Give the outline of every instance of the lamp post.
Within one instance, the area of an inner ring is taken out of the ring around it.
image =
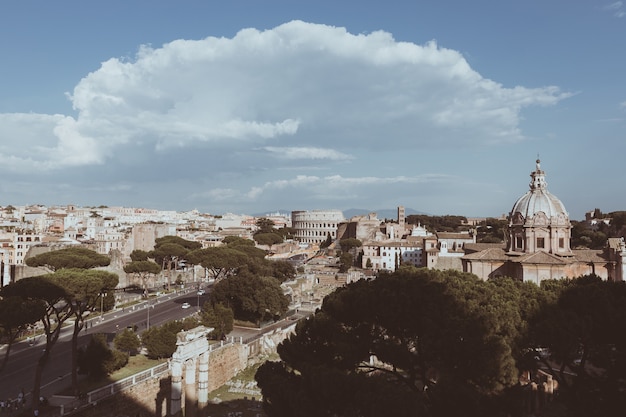
[[[146,303],[147,313],[146,330],[149,329],[150,325],[150,309],[155,307],[154,306],[154,305],[149,302],[151,301],[147,300]]]
[[[101,314],[100,321],[103,321],[103,304],[104,298],[107,294],[106,292],[102,292],[100,293],[101,301]]]
[[[29,326],[32,330],[32,339],[29,340],[29,345],[32,346],[34,345],[35,341],[35,325],[34,324]]]

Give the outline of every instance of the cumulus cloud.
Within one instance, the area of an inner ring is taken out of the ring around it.
[[[296,159],[311,159],[315,160],[319,159],[338,160],[348,160],[354,157],[332,149],[328,149],[312,147],[266,147],[262,149],[279,158],[295,160]]]
[[[10,130],[25,139],[21,151],[4,150],[2,158],[29,158],[32,163],[46,168],[104,163],[140,144],[143,151],[166,152],[171,148],[218,147],[232,149],[262,145],[269,152],[290,160],[297,156],[327,160],[348,159],[345,149],[357,147],[377,147],[382,143],[415,148],[432,143],[433,136],[449,146],[515,141],[523,138],[519,128],[520,112],[526,106],[555,104],[567,95],[555,87],[528,88],[522,87],[507,88],[478,74],[457,51],[439,47],[434,41],[421,45],[396,41],[390,33],[350,34],[343,28],[293,21],[269,30],[244,29],[232,38],[209,37],[199,40],[176,40],[156,49],[143,45],[133,59],[111,58],[81,80],[70,95],[76,117],[57,115],[1,115],[12,120]],[[32,137],[33,120],[40,132],[37,138]]]
[[[370,197],[372,191],[384,189],[390,191],[395,187],[399,188],[414,187],[427,184],[440,186],[447,183],[461,184],[466,182],[459,178],[451,176],[434,174],[424,174],[426,175],[414,176],[379,177],[372,176],[360,177],[345,177],[341,175],[331,175],[323,177],[308,175],[298,175],[292,178],[268,181],[261,185],[254,186],[246,190],[240,190],[216,188],[194,194],[191,199],[196,200],[212,199],[220,201],[253,202],[258,202],[263,199],[270,200],[281,194],[287,193],[291,196],[298,196],[297,200],[315,200],[319,201],[338,200],[345,200],[351,198],[360,198],[364,200]]]
[[[78,179],[83,180],[82,189],[108,189],[107,184],[123,184],[110,192],[111,197],[139,195],[139,191],[167,195],[169,189],[184,190],[190,201],[204,199],[210,204],[232,204],[277,199],[282,189],[305,199],[359,198],[373,192],[403,194],[408,186],[431,183],[436,180],[426,176],[388,177],[370,172],[377,167],[363,157],[388,152],[408,153],[435,147],[443,150],[498,145],[525,139],[519,127],[523,109],[532,106],[552,106],[570,95],[553,86],[533,87],[505,86],[474,71],[460,52],[439,46],[434,40],[423,44],[396,41],[390,33],[381,31],[365,34],[350,34],[345,28],[294,21],[267,30],[243,29],[231,38],[209,37],[197,40],[175,40],[160,47],[141,46],[133,58],[110,58],[96,70],[84,76],[67,95],[73,106],[73,115],[45,114],[0,114],[0,137],[20,140],[0,145],[0,170],[18,172],[30,171],[48,177],[54,173],[56,184],[72,184]],[[302,175],[286,180],[276,178],[276,172],[285,167]],[[327,170],[327,177],[309,176],[313,170]],[[58,196],[72,195],[58,187]],[[101,203],[110,203],[103,193]],[[52,194],[53,186],[44,189]]]

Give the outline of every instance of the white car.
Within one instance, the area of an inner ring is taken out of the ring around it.
[[[203,289],[199,289],[197,293],[197,295],[203,295],[205,294],[205,290]]]
[[[189,308],[192,306],[188,303],[186,302],[182,304],[182,308],[185,309]]]

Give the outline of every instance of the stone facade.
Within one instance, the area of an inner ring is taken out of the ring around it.
[[[536,169],[531,174],[530,190],[515,202],[508,218],[509,222],[506,244],[485,246],[465,244],[465,254],[462,258],[463,271],[475,274],[484,280],[505,276],[519,280],[539,284],[542,280],[555,279],[569,279],[594,274],[605,280],[623,281],[626,262],[626,251],[622,243],[609,241],[605,250],[571,249],[570,245],[571,233],[571,225],[567,211],[560,200],[548,192],[544,172],[540,167],[540,161],[537,160]]]
[[[291,215],[292,223],[296,240],[303,243],[314,244],[319,244],[325,241],[329,234],[334,241],[337,237],[337,229],[339,224],[345,220],[342,212],[338,210],[314,210],[312,211],[293,211]]]

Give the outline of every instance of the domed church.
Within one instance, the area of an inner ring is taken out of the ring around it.
[[[623,280],[626,263],[626,250],[623,239],[610,239],[604,250],[572,249],[570,245],[572,228],[568,214],[562,202],[547,190],[546,176],[540,165],[540,160],[536,160],[536,169],[531,174],[530,189],[515,202],[509,214],[506,246],[489,244],[480,244],[466,245],[465,254],[462,258],[463,270],[474,274],[485,280],[501,276],[505,276],[524,281],[530,281],[539,284],[542,280],[572,278],[590,274],[595,274],[606,280]]]

